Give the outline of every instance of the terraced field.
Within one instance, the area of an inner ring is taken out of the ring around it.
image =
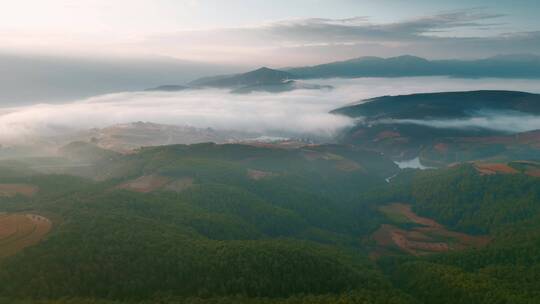
[[[27,247],[39,243],[50,231],[52,227],[52,224],[50,220],[42,216],[33,214],[5,214],[0,214],[0,258],[12,255]]]

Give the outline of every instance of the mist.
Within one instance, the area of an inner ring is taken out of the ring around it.
[[[102,95],[79,101],[60,105],[44,104],[5,109],[0,114],[0,137],[2,142],[15,144],[24,142],[40,136],[59,136],[80,130],[105,127],[115,124],[142,121],[175,125],[186,125],[202,128],[211,128],[219,130],[244,131],[265,134],[331,136],[339,129],[352,125],[353,121],[349,118],[327,113],[337,105],[337,94],[327,94],[322,91],[297,91],[284,94],[258,94],[242,95],[232,94],[224,90],[189,90],[182,92],[130,92]]]
[[[453,91],[486,89],[515,90],[538,92],[540,88],[537,80],[479,79],[458,79],[443,77],[414,77],[410,78],[378,78],[309,80],[309,83],[326,84],[334,86],[334,90],[298,90],[279,94],[265,93],[255,93],[244,95],[232,94],[226,90],[189,90],[178,92],[125,92],[102,95],[60,104],[43,103],[17,107],[0,108],[0,145],[24,144],[39,137],[48,136],[59,136],[78,131],[137,121],[143,121],[166,124],[181,125],[222,130],[256,132],[264,135],[311,136],[331,137],[344,128],[352,126],[355,122],[352,118],[328,113],[333,109],[365,99],[383,95],[394,95],[424,92]],[[507,115],[474,117],[465,121],[401,121],[401,123],[412,123],[454,128],[475,127],[494,128],[507,131],[523,131],[540,128],[539,117]]]
[[[181,60],[163,57],[147,57],[141,58],[121,57],[85,57],[0,53],[0,106],[13,106],[47,102],[48,103],[62,103],[98,95],[126,91],[136,91],[164,84],[184,84],[196,78],[218,74],[239,72],[249,68],[245,66],[221,65]]]
[[[540,116],[532,115],[525,113],[513,111],[499,111],[483,110],[474,113],[471,117],[464,119],[432,120],[401,119],[395,120],[380,121],[379,123],[406,124],[414,124],[436,128],[449,129],[483,129],[511,133],[525,132],[540,129]]]

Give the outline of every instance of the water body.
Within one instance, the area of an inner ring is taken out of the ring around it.
[[[395,164],[399,166],[400,169],[404,169],[409,168],[424,170],[427,169],[431,169],[434,167],[429,167],[425,166],[420,163],[419,157],[416,157],[416,158],[408,160],[400,161],[394,161]]]
[[[395,164],[401,169],[405,169],[409,168],[416,169],[424,170],[428,169],[432,169],[435,167],[430,167],[422,165],[420,162],[419,157],[416,157],[416,158],[408,160],[400,161],[394,161]],[[387,183],[390,183],[393,178],[399,174],[399,172],[385,179]]]

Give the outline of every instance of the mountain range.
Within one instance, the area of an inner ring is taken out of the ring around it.
[[[287,72],[272,69],[265,67],[263,67],[256,70],[245,73],[232,75],[225,75],[201,78],[189,83],[190,86],[199,87],[211,87],[226,88],[233,87],[252,86],[266,84],[280,84],[294,78],[294,76]]]
[[[331,89],[331,86],[305,84],[299,80],[306,79],[333,78],[388,77],[443,76],[469,78],[494,77],[503,78],[540,78],[540,56],[529,54],[516,54],[512,55],[501,55],[483,59],[471,60],[446,59],[442,60],[429,60],[424,58],[408,55],[387,58],[375,57],[364,57],[312,66],[287,68],[280,70],[264,67],[244,73],[214,76],[200,78],[190,82],[186,85],[166,85],[150,89],[152,91],[176,91],[188,88],[223,88],[232,89],[232,93],[249,93],[258,91],[274,93],[289,91],[297,89]]]
[[[322,78],[341,77],[346,78],[369,77],[399,77],[422,76],[445,76],[470,78],[483,77],[522,78],[540,78],[540,56],[525,54],[501,55],[483,59],[469,60],[448,59],[442,60],[430,60],[419,57],[407,55],[389,58],[371,57],[362,57],[348,60],[306,67],[289,68],[285,70],[300,79],[307,78]]]

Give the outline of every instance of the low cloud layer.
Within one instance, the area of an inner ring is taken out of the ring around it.
[[[336,130],[352,125],[352,119],[328,113],[335,105],[337,95],[327,94],[323,91],[297,91],[285,94],[265,94],[235,95],[222,90],[194,90],[183,92],[172,93],[164,92],[147,92],[121,93],[98,96],[82,101],[58,105],[42,104],[26,107],[7,109],[0,112],[0,137],[3,142],[19,143],[30,140],[37,135],[46,136],[56,136],[79,130],[137,121],[146,121],[165,124],[186,125],[203,128],[211,127],[215,129],[254,132],[266,134],[276,133],[294,135],[308,134],[323,136],[331,136]]]
[[[480,111],[473,114],[469,118],[463,119],[431,120],[403,119],[384,121],[380,123],[405,124],[412,124],[444,129],[484,129],[496,131],[512,133],[523,132],[540,129],[540,116],[525,113],[510,111],[487,111]]]
[[[308,83],[328,84],[334,86],[335,90],[299,90],[280,94],[258,93],[243,95],[232,94],[223,90],[198,90],[168,93],[152,92],[135,92],[104,95],[64,104],[37,104],[23,107],[7,108],[0,108],[0,144],[26,143],[36,137],[67,134],[79,130],[104,127],[115,124],[141,121],[227,130],[258,132],[268,135],[275,134],[330,136],[341,129],[352,125],[354,121],[346,117],[329,114],[330,110],[364,99],[384,95],[394,95],[424,92],[451,91],[486,89],[509,89],[538,92],[538,82],[533,80],[457,79],[442,77],[415,77],[411,78],[375,78],[312,80]],[[456,127],[463,125],[471,125],[498,126],[502,121],[502,129],[525,130],[533,128],[540,128],[539,121],[522,117],[516,120],[509,117],[506,119],[485,118],[462,122],[436,122]],[[408,121],[402,123],[434,123],[422,121]]]

